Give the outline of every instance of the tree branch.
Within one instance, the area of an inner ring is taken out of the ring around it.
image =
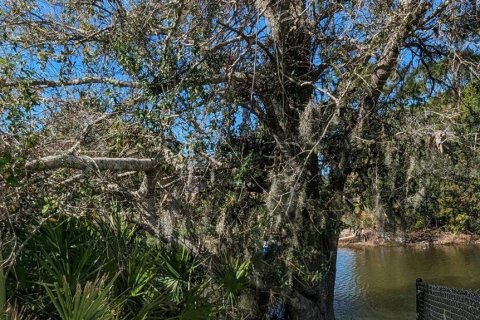
[[[157,159],[147,158],[142,159],[138,158],[114,158],[100,157],[92,158],[87,156],[75,155],[67,155],[60,155],[50,156],[27,162],[25,166],[26,170],[38,171],[63,168],[67,168],[83,170],[93,168],[100,170],[125,171],[146,171],[154,169],[158,164]]]
[[[7,81],[3,79],[0,79],[0,89],[3,88],[16,87],[14,86],[24,85],[47,88],[54,88],[59,87],[80,85],[93,84],[107,84],[119,87],[141,88],[141,84],[138,82],[120,80],[112,78],[96,77],[83,77],[83,78],[67,80],[57,80],[39,79],[35,80],[25,79],[19,79],[12,81]]]

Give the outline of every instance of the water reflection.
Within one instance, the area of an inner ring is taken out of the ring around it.
[[[379,247],[375,248],[339,249],[338,255],[335,299],[336,319],[415,319],[415,279],[420,277],[428,282],[456,287],[473,288],[480,288],[480,246],[442,246],[429,248],[407,248],[401,247],[385,248]]]

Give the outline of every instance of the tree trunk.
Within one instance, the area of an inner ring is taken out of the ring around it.
[[[262,278],[262,288],[258,291],[257,301],[261,315],[260,319],[279,320],[285,320],[290,319],[295,320],[324,319],[328,320],[335,319],[334,314],[334,292],[336,271],[337,248],[339,233],[334,224],[336,224],[332,218],[331,231],[325,232],[317,236],[317,246],[309,246],[303,241],[299,241],[296,245],[292,244],[291,251],[310,251],[316,253],[304,258],[306,259],[311,271],[322,271],[321,277],[318,281],[308,282],[304,279],[294,269],[286,270],[286,276],[291,279],[291,284],[286,290],[282,291],[279,284],[275,282],[275,278],[270,275],[277,270],[281,270],[283,261],[278,261],[266,262],[267,266],[263,266],[260,277]],[[295,259],[296,255],[287,256],[285,259]],[[317,261],[317,268],[313,270],[313,261]],[[305,233],[308,233],[312,228],[306,228]],[[301,261],[295,261],[301,263]]]
[[[338,243],[338,233],[325,235],[322,240],[325,246],[325,255],[328,255],[328,259],[327,263],[328,267],[320,284],[318,293],[313,295],[306,294],[300,291],[293,290],[287,302],[286,315],[285,319],[302,320],[324,319],[326,320],[335,319],[334,312],[334,292],[336,272],[337,245]]]
[[[333,188],[336,193],[334,199],[322,199],[320,191],[322,183],[319,170],[317,156],[312,152],[302,158],[300,150],[291,150],[291,157],[277,162],[283,165],[276,170],[277,174],[272,180],[268,203],[269,212],[272,222],[271,233],[264,238],[267,245],[268,255],[256,266],[257,274],[257,302],[259,306],[260,319],[334,319],[333,301],[336,271],[336,258],[339,233],[339,213],[336,209],[342,207],[342,183]],[[326,201],[334,210],[326,210]]]

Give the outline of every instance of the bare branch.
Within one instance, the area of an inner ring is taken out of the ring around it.
[[[99,170],[126,171],[146,171],[154,169],[158,164],[158,160],[149,158],[139,159],[141,158],[114,158],[100,157],[92,158],[87,156],[75,155],[70,155],[61,155],[49,156],[28,162],[25,166],[26,170],[39,171],[63,168],[67,168],[83,170],[88,169],[93,167]]]
[[[85,77],[83,78],[67,80],[52,80],[44,79],[38,80],[22,79],[18,79],[14,81],[7,81],[0,78],[0,88],[6,88],[18,86],[23,85],[46,88],[51,88],[60,87],[81,85],[92,84],[107,84],[119,87],[141,88],[141,84],[137,82],[128,81],[111,78],[97,77]]]

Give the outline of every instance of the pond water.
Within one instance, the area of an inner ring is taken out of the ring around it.
[[[480,289],[480,246],[441,246],[424,248],[396,247],[340,248],[338,252],[337,271],[335,294],[335,307],[337,320],[352,319],[415,319],[415,280],[419,277],[427,282],[455,287]]]

